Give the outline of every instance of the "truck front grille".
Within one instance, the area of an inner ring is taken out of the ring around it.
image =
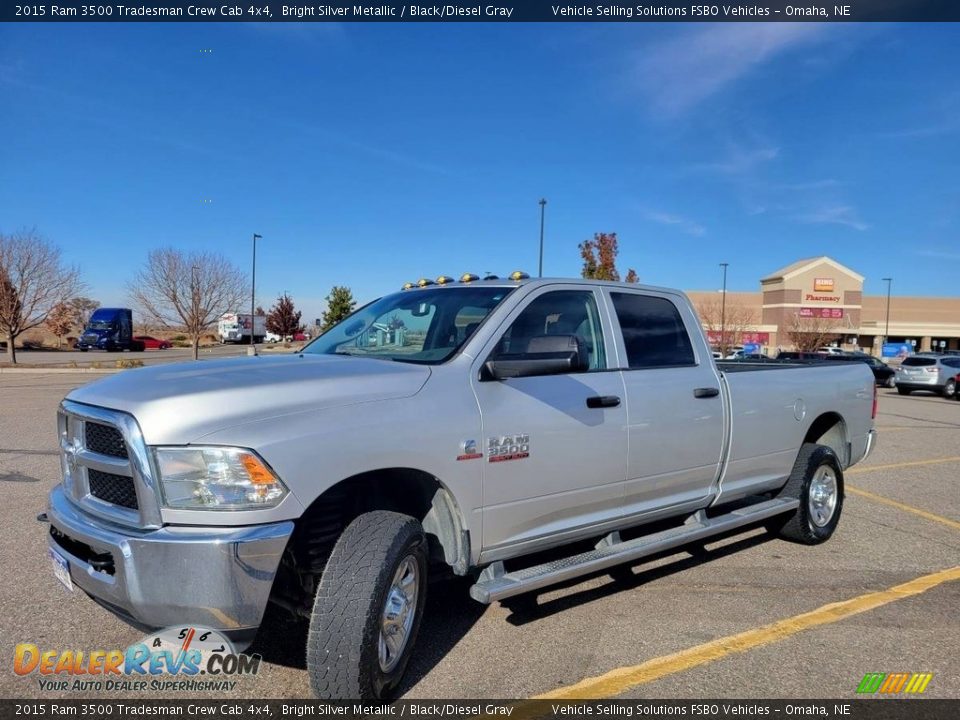
[[[132,478],[108,473],[88,468],[88,478],[91,495],[106,502],[135,510],[139,508],[134,483]]]
[[[85,424],[85,445],[88,450],[108,456],[128,459],[128,452],[120,431],[115,427],[93,422],[88,420]]]

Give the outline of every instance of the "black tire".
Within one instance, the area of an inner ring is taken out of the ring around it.
[[[897,386],[898,393],[901,395],[909,395],[912,391],[903,387],[899,386]]]
[[[785,539],[804,544],[812,545],[824,542],[832,536],[838,524],[842,511],[844,496],[843,472],[839,460],[833,450],[829,447],[812,443],[807,443],[802,446],[789,479],[777,496],[798,499],[801,503],[793,514],[781,516],[776,522],[768,523],[767,528]],[[835,490],[834,504],[828,517],[825,513],[818,514],[811,511],[810,493],[812,481],[821,469],[834,478]]]
[[[956,384],[955,380],[951,377],[946,383],[943,389],[943,396],[948,399],[953,398],[956,394]]]
[[[307,668],[313,693],[320,699],[383,699],[400,683],[416,639],[426,598],[427,562],[426,540],[420,523],[414,517],[386,511],[375,511],[361,515],[348,525],[335,544],[320,580],[311,616],[307,642]],[[408,559],[407,570],[416,566],[416,597],[412,607],[414,614],[401,650],[384,668],[380,661],[381,619],[395,575]]]

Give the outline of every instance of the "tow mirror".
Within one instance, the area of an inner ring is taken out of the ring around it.
[[[583,372],[588,370],[588,354],[584,341],[575,335],[545,335],[533,337],[529,340],[526,351],[521,353],[503,353],[492,357],[484,364],[481,376],[481,380],[502,380],[510,378]]]

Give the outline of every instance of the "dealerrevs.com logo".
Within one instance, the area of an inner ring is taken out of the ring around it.
[[[13,670],[16,675],[36,678],[41,691],[85,691],[108,692],[145,691],[232,691],[238,684],[234,677],[258,674],[261,656],[237,653],[229,639],[219,632],[196,626],[169,627],[151,634],[123,650],[42,649],[34,643],[20,643],[15,647]]]

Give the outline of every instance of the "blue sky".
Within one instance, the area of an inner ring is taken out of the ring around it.
[[[545,275],[578,275],[578,243],[598,230],[619,232],[622,268],[635,267],[643,282],[693,289],[718,288],[721,262],[728,261],[731,290],[757,290],[760,276],[802,257],[827,254],[866,275],[866,293],[883,292],[882,276],[894,276],[894,294],[956,295],[960,258],[960,27],[949,25],[692,24],[498,25],[472,24],[72,24],[0,25],[0,232],[35,226],[80,266],[90,294],[109,305],[127,302],[124,287],[152,248],[168,245],[221,251],[249,270],[252,232],[263,234],[258,251],[258,300],[265,305],[286,289],[312,319],[332,284],[347,284],[364,301],[424,275],[536,269],[540,196],[547,197]]]

